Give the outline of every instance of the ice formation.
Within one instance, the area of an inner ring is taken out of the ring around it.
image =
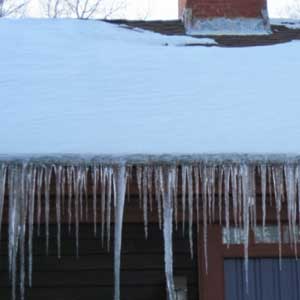
[[[89,207],[92,207],[93,214],[91,218],[94,222],[94,230],[97,231],[97,223],[101,223],[102,245],[105,241],[110,249],[112,215],[114,218],[114,257],[115,287],[114,300],[120,300],[120,275],[123,217],[124,207],[130,199],[129,187],[136,184],[144,221],[146,239],[148,232],[148,209],[156,209],[158,216],[158,226],[162,227],[164,240],[166,285],[169,300],[175,300],[173,270],[172,233],[180,222],[184,231],[186,222],[182,222],[186,216],[191,255],[193,258],[193,224],[197,224],[198,232],[202,224],[205,262],[206,269],[209,273],[207,244],[208,236],[207,230],[208,224],[219,222],[228,228],[233,225],[242,230],[245,256],[245,270],[247,276],[248,268],[248,251],[250,231],[258,225],[258,212],[262,217],[260,222],[265,230],[267,213],[271,203],[276,208],[279,240],[279,252],[281,257],[281,225],[283,217],[288,220],[289,239],[296,252],[297,228],[300,218],[300,157],[264,156],[212,156],[176,156],[118,158],[108,157],[82,158],[65,157],[57,158],[0,158],[0,227],[3,221],[3,211],[4,205],[8,206],[8,239],[9,273],[12,286],[12,300],[16,300],[19,289],[20,299],[24,300],[25,280],[28,277],[30,287],[32,283],[33,249],[33,232],[35,228],[40,232],[41,212],[44,208],[46,235],[46,251],[48,251],[49,235],[50,209],[55,208],[57,224],[57,254],[60,258],[62,221],[75,224],[77,256],[79,251],[79,237],[80,223],[84,218],[88,218]],[[286,204],[287,216],[283,215],[283,208]],[[89,185],[93,197],[88,197]],[[55,197],[51,197],[51,192],[55,193]]]

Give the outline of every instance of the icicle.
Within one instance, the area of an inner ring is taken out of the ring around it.
[[[99,176],[99,170],[98,166],[93,166],[92,172],[93,190],[93,214],[94,230],[94,234],[96,237],[97,231],[97,191]]]
[[[251,202],[250,179],[250,166],[246,165],[242,165],[240,171],[242,173],[240,173],[242,181],[243,201],[243,222],[244,230],[243,234],[244,246],[244,263],[245,273],[246,289],[248,292],[248,261],[249,253],[248,255],[249,249],[248,251],[249,245],[249,233],[250,229],[249,210]]]
[[[202,198],[203,222],[203,232],[204,250],[205,266],[206,274],[208,271],[208,262],[207,243],[207,222],[208,224],[207,215],[207,168],[204,164],[201,169],[201,178],[202,186],[201,190],[202,194]]]
[[[195,187],[195,192],[196,210],[196,214],[197,230],[197,234],[199,234],[200,230],[200,210],[199,205],[200,207],[199,187],[200,186],[199,183],[200,179],[199,178],[199,170],[198,166],[195,166],[194,169]]]
[[[213,175],[214,170],[213,167],[209,166],[207,168],[207,187],[208,205],[208,221],[210,225],[212,222],[212,217],[214,214],[214,196],[215,196],[213,191],[214,177],[214,173]]]
[[[153,193],[152,189],[153,183],[153,169],[150,165],[150,167],[148,167],[147,182],[148,180],[148,196],[149,200],[150,212],[152,212],[153,208],[153,196],[152,192]]]
[[[190,250],[191,258],[193,259],[193,216],[193,167],[191,166],[189,166],[187,172],[188,193],[188,206],[189,224],[189,238]]]
[[[29,194],[30,192],[29,187],[29,183],[31,180],[30,176],[30,172],[27,172],[27,164],[25,163],[22,167],[21,176],[21,180],[20,184],[21,188],[19,198],[18,196],[18,201],[20,201],[20,207],[19,205],[20,213],[20,222],[18,227],[19,241],[19,247],[20,255],[19,253],[20,273],[20,280],[19,284],[20,288],[20,300],[24,300],[25,292],[25,245],[26,227],[28,208]]]
[[[89,169],[90,168],[86,167],[83,174],[83,189],[85,201],[85,218],[86,222],[89,218],[88,217],[89,207],[88,190],[88,186],[87,188],[88,183],[88,179]]]
[[[266,165],[261,165],[260,168],[261,181],[262,205],[262,231],[263,239],[265,238],[265,234],[266,218],[266,188],[267,188],[266,184],[267,174],[267,170]]]
[[[215,192],[215,166],[212,166],[211,165],[209,175],[210,173],[209,180],[209,185],[210,187],[209,192],[211,195],[211,202],[212,210],[211,212],[212,218],[213,219],[209,221],[215,222],[215,199],[216,201]]]
[[[250,184],[251,184],[249,188],[250,188],[251,195],[250,196],[251,201],[250,206],[251,225],[251,229],[253,229],[255,233],[256,231],[257,224],[256,207],[256,169],[254,166],[249,169],[250,173],[249,172],[250,180]]]
[[[144,166],[143,171],[142,181],[143,199],[143,213],[144,225],[145,237],[147,240],[148,236],[148,168]]]
[[[62,174],[62,165],[61,167],[60,165],[55,167],[56,185],[56,211],[57,231],[57,255],[60,260],[61,256],[61,194]]]
[[[75,205],[75,229],[76,249],[76,256],[79,257],[79,222],[80,214],[79,216],[80,204],[80,199],[82,196],[82,168],[83,167],[79,166],[74,170],[74,181],[73,179],[74,185]]]
[[[46,238],[46,253],[48,256],[49,244],[49,227],[50,207],[50,194],[51,182],[52,170],[52,166],[44,166],[44,172],[45,192],[45,218]]]
[[[62,168],[61,181],[61,199],[62,213],[63,218],[65,215],[65,195],[66,179],[66,171],[65,167]]]
[[[223,197],[223,168],[219,167],[218,180],[218,195],[219,201],[218,205],[219,211],[219,224],[222,225],[222,215]]]
[[[172,178],[174,175],[173,167],[164,167],[162,176],[163,186],[162,184],[163,192],[163,225],[164,244],[165,266],[166,280],[167,284],[168,300],[175,300],[175,294],[173,272],[173,252],[172,248],[173,248],[172,244],[173,226],[173,209],[172,196],[173,198],[172,192],[173,188],[172,183],[174,183],[176,179]]]
[[[104,236],[105,226],[105,222],[106,196],[106,184],[107,172],[107,168],[101,167],[101,243],[103,248],[104,242]]]
[[[243,203],[242,186],[241,167],[239,167],[238,170],[237,180],[238,188],[238,195],[237,199],[238,205],[238,223],[240,228],[243,227]]]
[[[112,180],[114,179],[113,176],[113,170],[110,168],[108,168],[107,180],[108,182],[107,189],[108,187],[107,196],[107,222],[106,220],[107,226],[107,249],[109,252],[110,248],[110,235],[111,219],[111,215],[112,197]]]
[[[42,199],[42,187],[43,183],[44,169],[43,167],[39,167],[37,171],[37,233],[39,237],[40,235],[40,227],[41,219],[42,203],[41,205]]]
[[[5,164],[1,164],[0,167],[0,240],[1,242],[2,222],[3,210],[5,197],[5,193],[6,177],[7,167]]]
[[[28,279],[29,287],[33,286],[32,285],[32,276],[33,254],[33,237],[34,221],[35,201],[36,183],[36,179],[37,171],[36,167],[32,167],[28,185],[29,193],[28,216],[29,214],[28,221],[28,273]]]
[[[182,200],[182,228],[183,236],[185,233],[185,225],[186,207],[186,184],[187,170],[187,166],[182,166]]]
[[[224,168],[223,166],[224,180],[224,192],[225,210],[225,220],[227,236],[227,246],[229,249],[230,233],[230,212],[229,199],[230,179],[230,167],[226,166]]]
[[[231,175],[232,189],[232,200],[233,212],[234,224],[237,229],[238,219],[238,194],[237,177],[238,171],[236,166],[231,166],[230,171]]]
[[[84,186],[85,184],[84,179],[85,181],[84,177],[85,173],[84,175],[84,168],[83,166],[81,167],[80,176],[79,193],[79,207],[80,217],[80,221],[83,221],[83,200]]]
[[[269,195],[269,204],[271,208],[272,206],[272,188],[273,184],[272,173],[272,168],[273,167],[269,166],[267,168],[268,179]]]
[[[68,216],[69,234],[71,231],[72,213],[72,208],[73,190],[73,182],[75,187],[75,183],[73,180],[74,178],[74,168],[72,167],[67,167],[67,177],[68,195]]]
[[[279,251],[279,262],[280,268],[281,270],[282,254],[282,244],[281,223],[281,216],[282,200],[282,196],[283,190],[282,192],[283,184],[283,177],[282,168],[280,167],[272,167],[273,182],[274,186],[275,200],[276,207],[277,221],[278,231]]]
[[[161,196],[161,192],[162,188],[161,179],[160,172],[161,174],[161,169],[162,168],[158,167],[156,168],[155,169],[155,174],[154,172],[155,180],[155,196],[157,205],[158,213],[158,219],[159,227],[161,230],[162,226],[162,215],[161,210],[162,212]]]
[[[175,226],[176,232],[178,229],[178,168],[177,166],[174,170],[175,174],[174,173],[175,178],[173,196],[174,210]]]
[[[297,214],[296,193],[296,176],[295,171],[296,171],[294,166],[290,164],[288,164],[284,166],[287,195],[287,200],[288,220],[288,224],[290,243],[295,245],[294,246],[295,253],[297,256],[297,246],[296,219]]]
[[[136,171],[137,183],[139,198],[140,209],[142,206],[142,168],[143,167],[139,166],[137,168],[136,166]]]
[[[115,232],[114,255],[114,279],[115,287],[114,300],[120,300],[120,259],[121,255],[122,233],[123,220],[124,210],[125,199],[126,185],[126,169],[125,165],[119,165],[115,170],[116,174],[115,178],[116,182],[116,201],[115,224]]]
[[[8,234],[9,238],[8,245],[9,267],[9,271],[12,287],[12,300],[15,300],[16,296],[16,284],[17,262],[17,256],[20,230],[21,216],[21,209],[23,205],[23,199],[20,197],[24,196],[24,192],[22,195],[22,186],[23,188],[22,179],[22,166],[13,165],[9,167],[8,171],[9,179],[9,219]]]

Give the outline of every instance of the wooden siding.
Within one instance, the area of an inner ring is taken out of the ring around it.
[[[52,225],[50,229],[50,241],[49,256],[45,256],[45,245],[44,226],[39,237],[35,236],[34,243],[33,287],[27,290],[27,300],[86,300],[107,300],[111,300],[113,296],[113,255],[112,251],[108,253],[106,249],[101,247],[100,236],[94,237],[92,225],[80,225],[80,259],[75,258],[75,235],[73,231],[69,236],[67,226],[63,226],[62,241],[62,257],[59,261],[56,256],[56,226]],[[147,299],[166,300],[162,233],[159,229],[157,224],[150,224],[149,229],[149,238],[145,241],[143,225],[125,224],[121,265],[121,294],[123,300]],[[174,268],[175,276],[188,276],[188,300],[198,300],[198,282],[197,259],[191,260],[189,253],[189,247],[187,238],[183,238],[180,230],[174,235]],[[7,244],[6,237],[8,228],[4,228],[0,251],[0,300],[10,300],[10,286],[7,267]],[[196,253],[196,244],[194,252]]]

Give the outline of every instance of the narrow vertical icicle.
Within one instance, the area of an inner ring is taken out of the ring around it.
[[[213,171],[213,167],[209,166],[207,168],[207,186],[208,212],[208,221],[210,225],[212,223],[212,219],[214,207],[214,203],[213,198],[214,200],[213,187],[213,175],[214,177]]]
[[[137,166],[136,169],[137,186],[138,188],[139,199],[140,209],[142,206],[142,168],[141,166]]]
[[[147,176],[148,180],[147,179],[148,183],[148,195],[150,211],[151,213],[153,209],[153,187],[152,189],[153,185],[153,169],[150,165],[150,167],[148,167],[148,172]]]
[[[31,170],[31,172],[28,189],[29,189],[28,213],[28,283],[30,288],[32,285],[32,279],[33,257],[33,236],[34,222],[35,200],[36,186],[36,182],[37,170],[35,166],[33,166]]]
[[[262,206],[262,226],[263,240],[265,237],[266,217],[266,198],[267,180],[267,170],[266,165],[262,164],[260,167],[261,182]]]
[[[174,211],[175,226],[176,232],[178,229],[178,170],[177,166],[174,170],[175,174],[175,179],[173,195]]]
[[[108,184],[107,185],[107,218],[106,222],[107,228],[107,248],[108,252],[110,250],[110,246],[111,222],[111,215],[112,197],[112,180],[114,179],[113,176],[113,172],[112,168],[109,167],[108,169],[107,180]]]
[[[296,171],[294,165],[290,164],[286,164],[284,167],[285,177],[287,196],[287,206],[289,237],[290,242],[294,247],[295,253],[297,256],[297,249],[296,245],[297,243],[296,222],[297,211],[296,192]]]
[[[74,172],[74,167],[70,166],[71,167],[67,167],[67,177],[68,195],[68,209],[67,207],[68,213],[68,222],[69,232],[71,231],[72,213],[72,209],[73,191],[73,185],[75,188],[75,180],[73,180],[75,175]]]
[[[145,167],[143,167],[142,185],[143,203],[143,215],[144,225],[145,237],[147,240],[148,236],[148,169],[145,165]]]
[[[56,212],[57,232],[57,255],[60,260],[61,256],[61,194],[62,174],[62,167],[63,166],[59,165],[55,167],[56,185]]]
[[[281,218],[282,200],[282,196],[283,190],[282,192],[283,186],[283,171],[281,167],[279,166],[275,166],[277,167],[272,167],[273,182],[274,186],[275,201],[276,209],[277,221],[279,248],[279,262],[280,268],[281,270],[282,262],[282,243],[281,222]]]
[[[51,182],[52,170],[52,166],[44,166],[44,173],[45,193],[45,220],[46,240],[46,255],[48,255],[49,245],[49,228],[50,208],[50,194]]]
[[[80,221],[83,221],[83,197],[84,189],[85,181],[84,183],[85,177],[84,179],[85,173],[84,171],[85,167],[83,166],[81,166],[80,177],[79,194],[79,205],[80,217]]]
[[[182,191],[181,189],[182,195],[182,228],[183,236],[185,233],[185,226],[186,208],[186,186],[187,170],[187,166],[184,166],[183,164],[182,169],[182,177],[181,175],[182,181]]]
[[[203,232],[204,252],[205,266],[206,274],[208,271],[208,261],[207,242],[207,225],[208,221],[207,216],[207,168],[204,164],[201,169],[201,180],[202,186],[201,190],[202,194],[202,200],[203,220]]]
[[[256,233],[257,221],[257,216],[256,211],[257,213],[256,204],[256,168],[255,166],[251,166],[251,168],[249,168],[250,174],[249,172],[250,180],[250,186],[249,188],[251,193],[250,196],[251,201],[250,206],[251,225],[251,229],[253,229]]]
[[[65,195],[66,179],[66,171],[65,167],[62,167],[61,182],[61,204],[62,212],[62,216],[65,217]]]
[[[238,202],[238,223],[240,228],[244,227],[243,226],[243,198],[242,189],[243,191],[242,184],[242,175],[241,177],[242,171],[240,166],[238,169],[237,181],[238,189],[237,204]]]
[[[173,168],[175,167],[164,167],[162,177],[163,186],[162,184],[163,194],[163,225],[164,247],[164,253],[166,281],[167,283],[168,300],[176,300],[175,291],[173,273],[173,245],[172,241],[173,229],[173,203],[172,199],[173,195],[172,194],[173,188],[172,183],[175,183]]]
[[[20,222],[17,230],[19,231],[19,259],[20,269],[19,267],[20,279],[19,283],[20,289],[20,300],[24,300],[25,292],[25,246],[26,226],[28,214],[28,205],[30,194],[30,188],[29,190],[31,178],[30,170],[32,167],[31,165],[29,168],[25,162],[22,167],[20,179],[21,179],[20,185],[21,187],[20,194],[17,201],[20,201]]]
[[[200,230],[200,207],[199,209],[200,203],[200,199],[199,195],[200,191],[199,190],[200,182],[199,173],[199,168],[200,167],[196,166],[194,168],[195,187],[195,194],[196,208],[196,212],[197,234],[199,234]]]
[[[43,183],[44,169],[43,167],[39,167],[37,171],[37,233],[39,237],[40,235],[40,226],[41,220],[42,202],[42,189]]]
[[[19,245],[20,226],[21,220],[21,207],[23,206],[22,189],[22,166],[13,165],[8,168],[9,184],[9,218],[8,235],[9,239],[8,244],[9,268],[9,272],[11,281],[12,289],[12,300],[16,300],[16,285],[17,263],[17,256]]]
[[[215,222],[215,211],[216,203],[215,205],[216,200],[215,193],[215,183],[216,185],[215,178],[215,167],[214,165],[210,167],[210,172],[209,181],[210,179],[209,185],[210,187],[209,192],[211,195],[211,204],[212,208],[211,215],[212,222]]]
[[[0,242],[1,240],[1,233],[2,225],[3,209],[5,197],[5,193],[6,177],[7,167],[5,164],[1,164],[0,167]]]
[[[223,197],[223,168],[219,167],[218,172],[219,170],[218,177],[218,200],[219,218],[219,224],[222,225],[222,215]]]
[[[225,166],[223,167],[224,179],[224,193],[225,211],[225,220],[227,236],[227,247],[229,247],[230,233],[230,205],[229,200],[230,202],[229,194],[230,190],[230,168],[229,166]]]
[[[77,167],[74,171],[74,181],[73,179],[74,184],[75,208],[75,229],[76,249],[76,257],[79,257],[79,225],[80,211],[79,213],[80,207],[80,200],[82,193],[81,188],[82,190],[82,168],[81,166],[77,166]]]
[[[273,197],[272,192],[273,181],[272,176],[272,168],[273,167],[269,166],[267,168],[268,179],[268,183],[269,191],[268,190],[269,196],[269,204],[272,208],[272,201]]]
[[[97,191],[99,176],[99,170],[98,166],[94,165],[92,169],[93,194],[93,214],[94,230],[94,234],[96,237],[97,231]]]
[[[156,167],[154,171],[155,181],[155,196],[157,205],[158,213],[158,219],[159,227],[161,230],[162,226],[162,212],[161,195],[161,189],[162,191],[161,180],[160,175],[161,171],[160,167]]]
[[[88,179],[89,169],[90,168],[86,167],[83,174],[83,188],[85,203],[85,218],[86,222],[89,218],[88,219],[89,208],[89,204],[88,187]]]
[[[248,280],[249,274],[248,276],[249,254],[249,237],[250,225],[249,212],[251,201],[251,196],[250,185],[251,187],[250,179],[250,175],[249,175],[251,167],[245,164],[241,166],[240,171],[241,178],[242,182],[242,193],[243,191],[242,199],[243,205],[242,203],[243,209],[243,228],[244,256],[244,263],[245,273],[246,289],[248,292]]]
[[[124,211],[125,200],[126,186],[126,169],[125,165],[121,165],[116,167],[115,171],[116,191],[116,200],[115,223],[115,232],[114,255],[114,283],[115,285],[114,300],[120,300],[120,268],[121,256],[122,234],[123,221]]]
[[[238,221],[238,196],[237,175],[238,173],[237,168],[234,164],[230,169],[231,174],[232,190],[232,197],[233,215],[234,223],[235,227],[237,227]]]
[[[104,245],[104,240],[105,224],[105,220],[106,214],[105,216],[106,208],[106,184],[107,172],[107,168],[105,167],[101,167],[101,242],[102,248]]]
[[[193,167],[191,166],[189,166],[187,172],[188,193],[188,212],[189,218],[188,222],[189,226],[189,238],[190,250],[191,258],[193,259],[194,254],[193,251]]]

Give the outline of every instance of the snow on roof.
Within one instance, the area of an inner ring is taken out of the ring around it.
[[[300,29],[300,19],[287,19],[289,18],[283,19],[277,19],[275,18],[270,20],[271,24],[274,25],[284,26],[291,29]]]
[[[47,155],[52,153],[97,154],[166,154],[237,153],[300,153],[300,94],[299,90],[300,42],[293,42],[276,46],[237,48],[203,47],[183,47],[187,43],[210,43],[214,41],[195,39],[183,36],[166,36],[146,31],[125,29],[115,25],[93,21],[55,20],[0,20],[1,57],[0,64],[0,154],[36,154]]]

